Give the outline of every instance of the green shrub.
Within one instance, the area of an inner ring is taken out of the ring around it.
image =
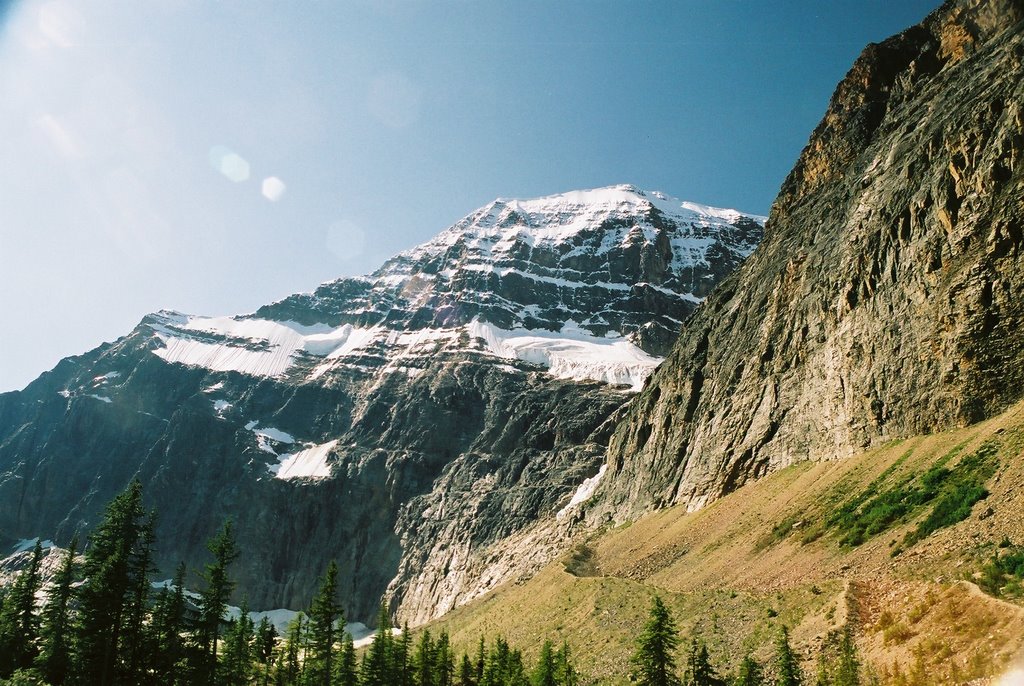
[[[883,644],[888,645],[893,644],[898,645],[903,643],[915,635],[906,625],[901,622],[896,622],[883,630]]]
[[[1021,583],[1024,578],[1024,546],[1011,546],[1002,553],[991,557],[982,567],[980,576],[977,581],[978,585],[989,594],[996,596],[1002,595],[1016,597],[1020,595]]]
[[[793,531],[795,526],[801,519],[801,513],[796,513],[788,516],[772,527],[771,532],[761,537],[755,544],[754,548],[755,552],[759,552],[787,538]]]
[[[935,531],[961,521],[969,516],[973,505],[989,495],[983,484],[995,473],[998,445],[987,441],[974,453],[964,458],[953,468],[946,467],[950,461],[961,452],[965,444],[960,444],[939,459],[925,472],[918,477],[906,476],[886,488],[885,483],[894,472],[894,468],[909,456],[909,452],[888,468],[863,491],[844,504],[825,520],[825,526],[840,531],[839,545],[854,547],[914,517],[926,506],[933,505],[932,510],[916,529],[905,537],[903,544],[892,551],[894,557],[907,547]]]
[[[990,441],[985,443],[974,453],[962,459],[960,463],[941,480],[936,488],[938,499],[929,515],[905,538],[904,545],[909,546],[938,530],[955,524],[968,518],[974,505],[990,495],[984,485],[995,472],[998,465],[996,458],[998,446]]]

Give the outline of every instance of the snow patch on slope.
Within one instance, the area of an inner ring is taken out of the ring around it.
[[[253,611],[248,613],[250,618],[257,627],[265,616],[281,636],[285,635],[289,624],[299,613],[298,611],[282,608],[262,611]],[[172,579],[151,582],[151,587],[158,590],[166,589],[171,592],[177,590]],[[227,605],[223,615],[225,619],[236,620],[241,616],[241,609],[235,606]],[[199,593],[185,588],[182,593],[193,601],[199,601],[201,597]]]
[[[23,552],[32,549],[38,541],[43,549],[55,547],[53,541],[48,539],[42,541],[38,538],[24,539],[19,540],[13,547],[12,552],[17,553]]]
[[[292,435],[273,427],[266,427],[264,428],[256,428],[250,429],[258,436],[262,436],[274,441],[285,443],[294,443],[295,439]]]
[[[258,449],[276,456],[278,454],[273,445],[274,443],[291,444],[296,442],[295,438],[290,434],[274,427],[269,427],[259,428],[257,420],[252,420],[245,425],[245,429],[252,432],[256,436]]]
[[[357,649],[369,646],[373,643],[377,635],[377,631],[373,631],[367,629],[368,633],[357,639],[351,630],[349,633],[353,635],[353,646]],[[390,629],[391,636],[400,636],[402,632],[400,628],[394,627]]]
[[[607,470],[607,464],[602,464],[597,474],[585,480],[578,488],[567,505],[557,512],[556,519],[562,519],[572,509],[586,501],[592,497],[596,489]]]
[[[232,371],[256,376],[280,377],[292,366],[296,357],[305,354],[322,357],[335,357],[347,354],[364,346],[372,336],[373,329],[361,329],[347,324],[334,328],[321,324],[307,326],[288,321],[284,322],[256,319],[237,319],[229,317],[189,317],[171,326],[156,324],[150,325],[165,346],[152,352],[171,363],[179,363],[224,372]]]
[[[549,373],[554,377],[575,380],[596,380],[615,385],[624,385],[635,391],[640,390],[646,379],[663,358],[650,355],[625,338],[594,337],[570,320],[559,332],[520,329],[504,330],[486,322],[474,321],[469,326],[470,335],[484,340],[489,350],[505,359],[517,359],[547,367]]]
[[[269,471],[274,474],[275,478],[286,480],[297,478],[307,478],[318,479],[330,477],[331,473],[331,468],[326,459],[337,444],[338,440],[333,440],[326,443],[312,446],[293,454],[284,454],[279,457],[279,464],[268,466]]]
[[[302,350],[307,336],[323,334],[331,329],[323,326],[307,327],[295,323],[225,317],[188,317],[174,328],[156,325],[153,329],[166,346],[153,352],[169,362],[177,362],[224,372],[233,371],[259,376],[276,377],[284,373],[292,364],[292,358]],[[203,334],[212,335],[213,340],[204,340]]]
[[[639,390],[645,379],[663,359],[646,353],[626,338],[614,335],[595,336],[572,320],[567,321],[559,332],[525,329],[506,330],[476,319],[466,326],[448,329],[426,329],[408,332],[392,331],[379,326],[359,328],[347,324],[333,329],[324,325],[307,326],[263,320],[189,317],[185,325],[177,328],[153,326],[164,347],[152,351],[167,361],[203,367],[216,371],[236,371],[254,376],[279,377],[290,369],[299,355],[308,354],[325,360],[310,373],[310,380],[317,379],[343,359],[365,353],[372,346],[382,345],[390,350],[389,363],[382,372],[399,371],[415,378],[420,372],[402,361],[433,354],[440,348],[458,349],[463,335],[484,340],[486,347],[482,352],[506,359],[518,359],[545,367],[552,376],[573,380],[594,380]],[[289,443],[295,440],[286,434],[274,435],[272,429],[260,429],[261,448],[273,453],[265,439]],[[218,336],[224,339],[216,343],[200,339],[204,334]],[[229,408],[223,401],[214,401],[219,413]],[[255,424],[246,428],[254,431]]]

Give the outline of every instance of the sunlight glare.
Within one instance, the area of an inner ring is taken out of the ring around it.
[[[264,197],[273,202],[279,201],[285,193],[286,189],[286,185],[282,180],[274,176],[263,179],[261,191]]]
[[[45,114],[36,119],[36,125],[59,153],[68,158],[81,157],[81,146],[75,137],[57,118],[50,114]]]
[[[331,253],[340,259],[346,261],[357,258],[363,254],[366,244],[366,235],[362,228],[350,220],[340,220],[331,224],[328,229],[326,239],[326,244]]]
[[[65,49],[75,47],[77,37],[84,31],[85,23],[83,18],[69,3],[54,0],[43,5],[39,10],[38,23],[39,30],[49,43]]]
[[[250,165],[245,159],[225,146],[219,145],[211,148],[209,152],[209,161],[212,167],[218,171],[224,176],[235,183],[246,181],[250,176]]]
[[[1024,667],[1018,667],[1007,672],[996,682],[996,686],[1024,686]]]

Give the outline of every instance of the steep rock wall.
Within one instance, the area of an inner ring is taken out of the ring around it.
[[[865,50],[836,91],[826,114],[782,188],[768,221],[764,243],[695,311],[667,361],[653,375],[610,440],[609,471],[597,516],[624,519],[658,506],[683,502],[695,509],[752,478],[799,460],[836,458],[895,437],[978,421],[1024,395],[1024,263],[1020,252],[1024,225],[1024,4],[1014,0],[948,2],[919,25]]]

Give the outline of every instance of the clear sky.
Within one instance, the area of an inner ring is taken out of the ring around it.
[[[836,86],[866,43],[883,39],[922,19],[939,0],[667,0],[663,2],[584,0],[25,0],[0,2],[0,391],[20,388],[61,359],[127,333],[146,313],[163,308],[208,315],[240,313],[336,277],[370,272],[390,255],[423,241],[495,197],[530,197],[625,182],[697,202],[765,214]]]

